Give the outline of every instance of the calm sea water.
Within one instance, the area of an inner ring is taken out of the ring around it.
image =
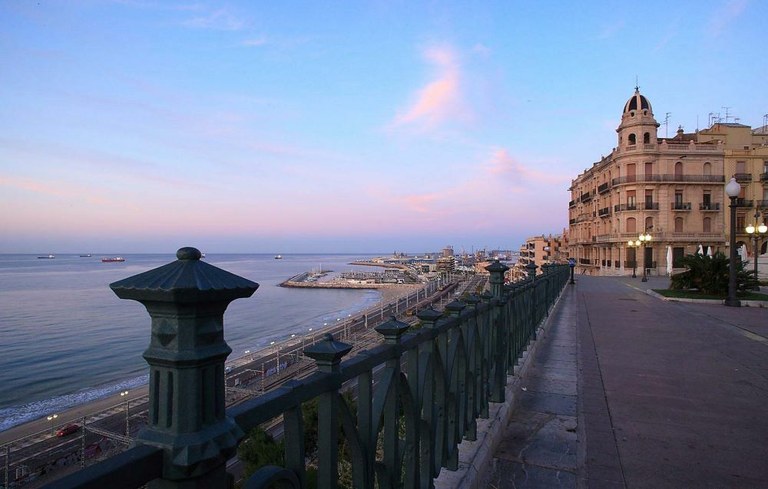
[[[0,255],[0,410],[0,431],[24,422],[145,383],[147,366],[141,355],[148,345],[150,337],[150,319],[144,307],[137,302],[118,299],[107,284],[174,261],[175,255],[126,255],[123,263],[101,263],[101,256],[56,255],[56,259],[38,259],[36,255]],[[246,350],[256,350],[295,334],[305,334],[309,329],[362,310],[380,301],[380,293],[369,290],[314,290],[283,288],[277,285],[295,274],[320,268],[338,272],[368,268],[349,265],[352,260],[371,257],[366,255],[284,255],[283,260],[275,260],[273,255],[208,255],[205,260],[209,263],[259,283],[260,287],[252,297],[232,302],[225,313],[225,339],[233,350],[230,359],[243,355]]]

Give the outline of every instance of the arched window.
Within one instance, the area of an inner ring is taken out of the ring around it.
[[[706,175],[711,175],[711,163],[707,162],[705,162],[703,166],[703,174]]]
[[[703,220],[703,232],[707,233],[711,232],[711,218],[706,216]]]
[[[645,132],[643,137],[643,141],[645,144],[649,144],[650,142],[650,134],[649,132]]]
[[[675,218],[674,226],[675,224],[674,232],[677,233],[682,233],[683,231],[683,221],[684,221],[682,217]]]
[[[646,217],[645,222],[645,231],[647,232],[653,229],[653,217]]]
[[[636,143],[636,136],[633,132],[631,135],[630,133],[628,140],[628,144],[633,145],[637,144]]]
[[[637,232],[636,225],[636,219],[632,217],[626,219],[626,232],[629,233],[633,233]]]
[[[680,180],[682,178],[683,174],[683,167],[682,162],[679,161],[675,163],[674,172],[675,178],[676,180]]]

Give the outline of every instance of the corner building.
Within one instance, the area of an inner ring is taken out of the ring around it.
[[[644,265],[651,275],[667,275],[667,258],[671,255],[673,267],[683,255],[695,253],[700,245],[704,250],[725,251],[726,241],[724,224],[727,205],[724,190],[724,148],[721,140],[697,141],[697,134],[685,134],[681,128],[673,138],[659,138],[657,132],[660,125],[655,119],[650,101],[637,90],[624,106],[620,124],[617,129],[618,146],[571,182],[569,209],[569,254],[576,259],[578,272],[594,275],[624,275],[642,272]],[[652,240],[639,246],[633,246],[641,233],[650,235]]]

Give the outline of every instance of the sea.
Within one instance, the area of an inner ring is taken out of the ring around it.
[[[0,254],[0,431],[63,410],[145,384],[148,368],[142,356],[150,341],[150,317],[139,302],[118,299],[109,287],[111,283],[163,265],[176,259],[174,254],[124,254],[125,262],[102,263],[100,255],[85,256],[56,254],[54,259],[40,259],[37,255]],[[271,343],[306,334],[336,320],[361,311],[378,303],[382,297],[376,290],[302,289],[279,287],[281,282],[302,272],[323,270],[332,272],[328,276],[353,270],[374,270],[370,267],[350,265],[353,260],[371,259],[375,255],[327,254],[288,254],[279,259],[267,254],[221,254],[207,253],[204,261],[261,284],[253,297],[232,301],[224,316],[224,338],[233,351],[230,360],[263,348]]]

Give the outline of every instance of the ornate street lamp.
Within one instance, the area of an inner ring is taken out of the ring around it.
[[[725,187],[725,191],[730,199],[730,222],[729,245],[730,249],[729,254],[729,278],[728,295],[724,304],[733,307],[740,307],[740,302],[736,297],[736,217],[736,200],[742,188],[733,176]]]
[[[125,434],[127,437],[130,436],[129,421],[129,397],[128,399],[129,390],[119,392],[121,397],[125,398]]]
[[[760,214],[757,209],[754,216],[755,218],[755,225],[751,224],[746,227],[746,233],[751,236],[753,243],[753,257],[755,278],[759,280],[758,273],[759,242],[761,237],[766,235],[768,228],[764,222],[758,226],[757,224]],[[755,286],[755,290],[759,290],[759,283]]]
[[[648,265],[647,261],[646,248],[647,244],[652,240],[652,236],[646,231],[646,234],[640,233],[638,240],[642,246],[643,252],[643,275],[642,282],[648,282],[647,273]]]
[[[627,247],[634,249],[634,258],[632,261],[632,270],[633,268],[632,278],[636,278],[636,268],[637,260],[636,253],[637,255],[637,250],[641,245],[641,241],[637,240],[628,240]]]
[[[54,414],[47,416],[47,420],[50,421],[51,425],[51,434],[53,435],[55,434],[54,425],[55,421],[58,417],[58,414]]]

